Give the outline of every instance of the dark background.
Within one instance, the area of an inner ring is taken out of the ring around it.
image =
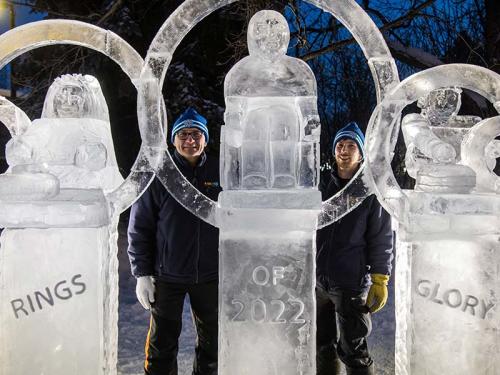
[[[211,14],[192,30],[177,49],[168,71],[163,90],[167,108],[169,124],[188,106],[193,106],[208,119],[211,138],[209,152],[219,155],[219,127],[223,122],[224,103],[223,90],[224,77],[232,66],[246,54],[246,28],[248,21],[255,12],[262,9],[274,9],[283,13],[289,21],[291,38],[288,54],[304,59],[313,69],[318,83],[318,103],[322,126],[322,164],[328,164],[330,160],[330,145],[334,132],[350,121],[357,121],[364,130],[376,103],[375,89],[368,66],[359,46],[355,43],[348,31],[332,16],[301,0],[278,1],[248,0],[234,3]],[[397,63],[401,80],[416,72],[436,65],[448,63],[468,63],[480,65],[499,72],[500,42],[500,2],[496,0],[357,0],[381,30]],[[57,76],[67,73],[93,74],[100,82],[109,107],[115,149],[122,174],[126,177],[138,153],[141,141],[136,116],[136,91],[128,78],[113,61],[97,52],[74,46],[50,46],[29,52],[14,60],[12,81],[16,89],[17,98],[11,99],[33,119],[40,117],[47,88]],[[26,1],[7,1],[18,15],[16,25],[33,19],[64,18],[83,21],[111,30],[126,40],[144,57],[151,42],[162,24],[182,0],[84,0],[30,0]],[[491,105],[476,95],[470,98],[467,92],[463,94],[461,114],[473,114],[486,118],[496,114]],[[400,139],[392,166],[402,187],[410,187],[413,183],[404,170],[404,143]],[[0,151],[10,136],[4,126],[0,134]],[[32,14],[26,16],[27,8]]]

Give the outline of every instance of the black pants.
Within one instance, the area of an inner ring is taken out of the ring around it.
[[[370,368],[373,362],[368,352],[366,337],[370,334],[372,325],[370,315],[367,311],[360,292],[337,289],[326,291],[320,287],[316,287],[317,313],[317,375],[336,375],[336,362],[339,357],[348,368],[355,369]],[[337,326],[336,316],[338,320]]]
[[[218,329],[218,285],[217,281],[201,284],[186,284],[168,283],[156,280],[155,287],[155,302],[152,306],[150,328],[146,344],[145,375],[177,375],[177,363],[178,341],[182,328],[182,314],[185,295],[189,295],[193,317],[197,333],[193,371],[193,375],[217,375]]]

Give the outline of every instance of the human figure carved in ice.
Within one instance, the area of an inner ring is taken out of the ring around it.
[[[41,118],[33,121],[24,133],[12,138],[6,146],[6,156],[9,167],[9,182],[22,189],[8,189],[16,194],[14,199],[41,199],[59,194],[59,188],[96,188],[108,191],[117,187],[123,180],[118,170],[112,140],[107,106],[97,79],[88,75],[73,74],[61,76],[54,81],[47,93]],[[32,182],[24,188],[26,178]]]
[[[402,121],[402,129],[407,149],[405,161],[408,174],[417,180],[415,189],[425,191],[463,193],[469,192],[475,187],[475,172],[467,166],[460,164],[461,160],[460,152],[462,140],[473,125],[481,120],[478,116],[458,116],[461,104],[461,94],[462,90],[456,87],[448,87],[434,90],[418,100],[418,105],[422,110],[420,114],[410,114],[405,116]]]
[[[264,10],[255,14],[250,21],[247,36],[249,55],[236,64],[227,75],[225,81],[226,108],[223,135],[222,185],[226,190],[249,189],[286,189],[302,187],[316,187],[318,182],[317,167],[319,160],[319,118],[316,105],[316,81],[310,68],[301,60],[286,55],[289,39],[289,29],[285,18],[279,12]]]

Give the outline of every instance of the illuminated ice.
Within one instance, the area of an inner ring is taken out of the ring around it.
[[[23,134],[13,137],[6,146],[6,157],[13,174],[34,173],[36,167],[42,179],[42,174],[51,174],[59,180],[60,188],[99,188],[107,192],[119,186],[123,179],[118,170],[111,133],[107,106],[98,81],[92,76],[74,75],[65,75],[56,79],[49,89],[45,101],[41,118],[34,121]]]
[[[277,12],[266,10],[255,14],[250,21],[248,35],[249,56],[244,58],[231,69],[225,80],[226,113],[221,140],[221,180],[224,191],[219,195],[220,251],[220,324],[219,375],[234,375],[315,374],[315,333],[314,268],[316,219],[321,206],[321,197],[317,187],[318,182],[320,125],[316,105],[316,83],[312,71],[303,61],[285,55],[289,40],[289,32],[286,20]]]
[[[500,247],[500,196],[495,188],[500,177],[492,172],[490,157],[495,155],[496,144],[495,139],[500,133],[499,116],[479,122],[478,117],[457,115],[460,103],[460,87],[473,91],[486,97],[498,108],[500,96],[500,75],[478,66],[453,64],[434,68],[418,73],[402,82],[385,98],[372,115],[367,136],[367,158],[381,203],[399,221],[396,266],[396,349],[395,358],[397,375],[412,375],[465,374],[494,375],[500,367]],[[404,107],[418,100],[422,113],[406,115],[402,122],[402,129],[407,145],[406,165],[411,176],[416,178],[415,190],[401,190],[397,184],[390,165],[392,150],[382,142],[393,130]]]
[[[454,87],[435,89],[427,95],[419,99],[418,104],[422,110],[420,114],[410,114],[405,116],[402,122],[402,129],[407,147],[405,163],[409,175],[416,179],[415,190],[464,193],[472,190],[475,185],[475,173],[470,167],[460,164],[461,158],[461,143],[473,125],[482,119],[474,116],[457,116],[461,103],[461,89]]]
[[[116,217],[110,217],[105,192],[116,189],[123,181],[116,163],[107,107],[99,83],[94,77],[74,74],[58,77],[48,90],[41,118],[27,124],[25,116],[17,116],[23,123],[9,128],[18,130],[7,144],[6,153],[9,170],[0,177],[0,226],[5,227],[1,235],[0,268],[0,324],[1,328],[0,353],[0,375],[48,374],[111,375],[116,373],[117,297],[113,286],[116,279]]]

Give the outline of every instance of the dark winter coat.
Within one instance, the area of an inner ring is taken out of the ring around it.
[[[128,252],[133,275],[137,277],[142,276],[153,275],[167,282],[182,283],[199,283],[211,281],[218,278],[218,229],[198,218],[188,211],[169,194],[159,179],[156,177],[137,202],[132,206],[129,223],[128,232],[129,245]],[[186,178],[199,190],[211,199],[216,200],[220,191],[219,182],[218,160],[202,155],[198,164],[194,169],[180,154],[175,151],[173,157],[175,163]]]
[[[338,287],[353,290],[365,290],[369,284],[369,273],[376,273],[389,275],[391,270],[393,236],[391,228],[391,217],[381,206],[374,195],[370,195],[356,208],[339,220],[318,231],[317,236],[317,282],[325,289]],[[319,182],[323,200],[330,198],[343,188],[350,180],[344,180],[338,177],[335,166],[333,171],[324,174]]]

